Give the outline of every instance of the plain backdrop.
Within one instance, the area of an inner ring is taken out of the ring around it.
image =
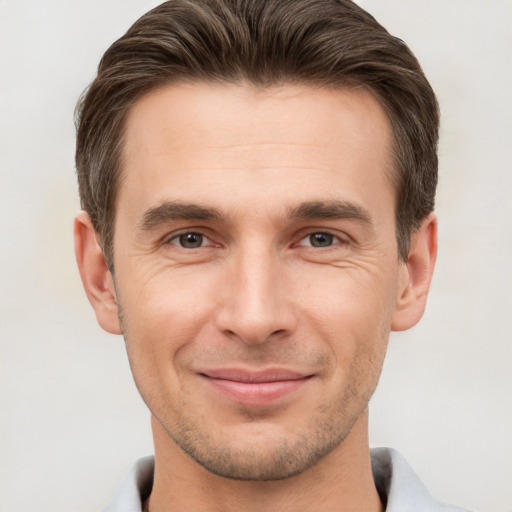
[[[80,92],[93,78],[101,54],[139,16],[159,2],[147,0],[0,0],[0,295],[0,512],[83,512],[97,510],[110,500],[123,474],[136,458],[152,452],[148,412],[136,392],[125,356],[123,340],[100,331],[81,286],[72,251],[72,219],[79,207],[73,161],[74,143],[73,109]],[[411,331],[392,336],[381,382],[371,406],[371,445],[393,446],[402,452],[437,498],[483,512],[510,512],[512,508],[512,168],[512,2],[508,0],[367,0],[359,2],[393,33],[406,41],[417,55],[439,98],[443,114],[440,150],[440,182],[437,207],[440,223],[440,253],[428,307],[423,321]]]

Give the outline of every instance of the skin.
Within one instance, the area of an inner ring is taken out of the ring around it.
[[[152,414],[156,464],[154,486],[148,505],[151,511],[313,511],[383,510],[371,476],[368,442],[368,402],[378,382],[390,331],[413,327],[423,313],[436,255],[436,218],[429,215],[412,236],[408,261],[398,258],[395,225],[395,195],[390,178],[392,136],[388,118],[376,99],[364,89],[336,90],[287,85],[259,91],[247,85],[177,84],[150,93],[133,106],[127,119],[123,177],[117,199],[114,244],[115,279],[110,273],[87,214],[78,214],[75,223],[76,255],[84,285],[101,326],[107,331],[124,335],[134,379]],[[276,383],[232,385],[240,373],[251,379],[264,371],[266,382],[285,372],[298,376],[278,383],[276,396],[267,391]],[[229,378],[215,378],[215,371],[231,371]]]

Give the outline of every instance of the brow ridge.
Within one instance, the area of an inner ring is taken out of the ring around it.
[[[159,225],[176,220],[221,220],[223,217],[217,209],[203,206],[192,203],[173,201],[164,201],[158,205],[150,208],[144,212],[138,226],[144,231],[152,229]],[[328,219],[351,219],[372,226],[372,219],[370,213],[363,207],[350,202],[334,200],[335,201],[312,201],[304,202],[288,210],[287,214],[290,219],[297,220]]]
[[[288,216],[293,219],[302,220],[317,219],[352,219],[360,222],[364,224],[372,225],[372,218],[369,212],[361,206],[350,202],[334,200],[335,201],[314,201],[302,203],[288,212]]]
[[[217,220],[221,218],[220,214],[216,209],[205,207],[191,203],[185,203],[173,201],[165,201],[160,204],[145,211],[141,217],[139,225],[142,230],[150,230],[157,226],[167,222],[178,220]]]

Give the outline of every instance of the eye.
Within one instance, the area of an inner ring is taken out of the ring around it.
[[[328,232],[313,232],[301,239],[298,245],[304,247],[325,248],[330,247],[340,242],[340,238]]]
[[[186,232],[175,236],[169,240],[169,243],[179,246],[186,249],[194,249],[202,247],[206,245],[210,242],[208,238],[201,233],[193,232]]]
[[[327,247],[332,245],[334,240],[334,236],[329,233],[323,233],[315,233],[311,234],[307,237],[310,243],[313,247]]]

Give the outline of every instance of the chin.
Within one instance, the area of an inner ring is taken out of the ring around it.
[[[213,474],[230,479],[246,481],[276,481],[299,475],[315,465],[342,443],[354,424],[355,420],[346,425],[333,425],[325,421],[312,422],[306,430],[299,428],[283,431],[278,426],[270,424],[247,424],[236,432],[230,432],[228,428],[223,430],[224,435],[218,435],[195,428],[188,422],[185,429],[182,425],[172,431],[166,429],[168,434],[177,446],[201,466]]]
[[[334,441],[332,445],[320,446],[310,446],[305,442],[291,444],[283,441],[280,444],[271,448],[267,447],[263,451],[261,445],[259,448],[235,449],[230,446],[220,446],[211,451],[205,447],[201,451],[197,445],[191,450],[181,447],[190,456],[201,466],[215,475],[230,479],[246,481],[275,481],[292,477],[304,472],[317,463],[340,443]]]

